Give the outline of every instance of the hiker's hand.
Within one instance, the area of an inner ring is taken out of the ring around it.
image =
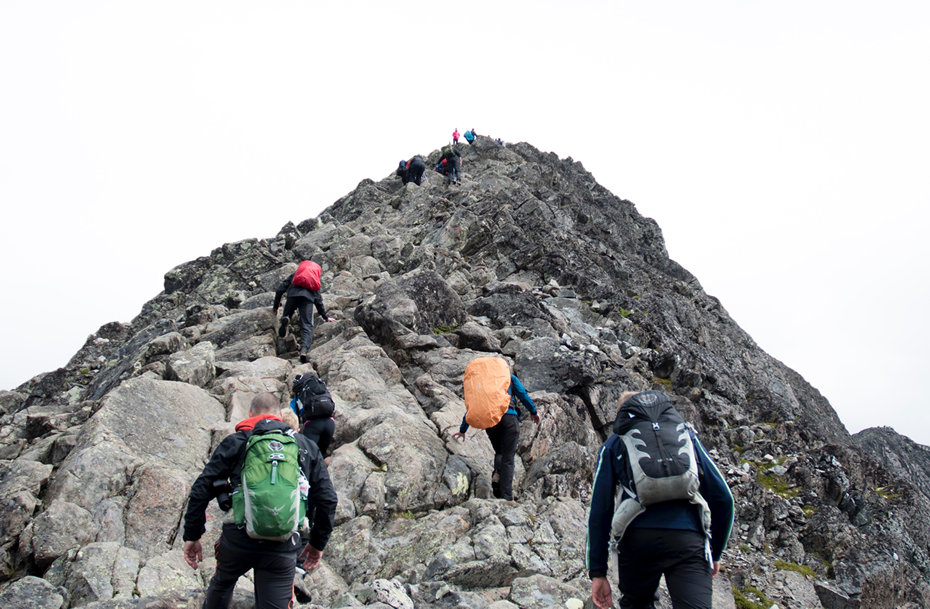
[[[461,432],[454,432],[456,433],[452,434],[452,439],[456,439],[456,438],[464,442],[465,438],[465,433]]]
[[[336,319],[331,317],[327,317],[326,320],[328,322],[335,322],[336,320]]]
[[[276,318],[279,310],[277,308],[273,308],[273,314]]]
[[[713,561],[712,578],[715,578],[719,573],[720,569],[720,565],[719,561]]]
[[[187,541],[184,543],[183,552],[185,560],[192,568],[196,570],[199,562],[203,561],[202,546],[200,540],[196,541]]]
[[[531,414],[531,418],[536,425],[540,425],[540,416],[537,414],[533,414],[532,416]]]
[[[318,567],[321,561],[322,552],[313,547],[311,544],[308,544],[298,558],[303,558],[305,559],[302,566],[305,570],[312,570]]]
[[[612,606],[611,589],[608,581],[606,577],[597,577],[592,579],[592,599],[596,607],[600,609],[607,609]]]

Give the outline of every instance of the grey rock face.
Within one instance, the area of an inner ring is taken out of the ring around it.
[[[190,484],[258,392],[271,391],[286,405],[294,376],[313,370],[325,380],[336,404],[330,471],[339,497],[335,529],[321,566],[302,581],[323,606],[417,607],[577,607],[590,601],[584,562],[587,511],[598,447],[610,432],[621,392],[662,389],[697,430],[731,488],[737,506],[734,530],[715,589],[715,609],[736,607],[730,586],[752,598],[754,588],[782,607],[930,607],[930,501],[925,449],[888,430],[869,430],[851,438],[826,400],[799,375],[762,351],[691,274],[669,258],[658,225],[598,185],[579,163],[520,144],[503,147],[481,136],[463,152],[463,184],[449,187],[431,171],[420,186],[366,180],[316,218],[285,226],[274,238],[226,244],[165,274],[165,287],[130,324],[105,324],[65,366],[0,395],[0,574],[0,598],[12,606],[124,608],[199,606],[215,560],[212,553],[223,516],[213,502],[208,510],[204,565],[195,572],[182,561],[179,529]],[[540,426],[522,416],[515,471],[516,503],[490,499],[493,450],[484,431],[469,430],[464,443],[452,438],[463,417],[462,374],[469,360],[490,353],[508,357],[539,408]],[[317,323],[308,363],[298,362],[294,338],[279,339],[271,306],[276,285],[309,256],[322,264],[324,304],[337,323]],[[237,591],[233,607],[254,605],[249,579]],[[658,607],[672,606],[663,589]]]

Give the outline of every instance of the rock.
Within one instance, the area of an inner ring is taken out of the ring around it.
[[[209,342],[201,342],[191,349],[181,352],[173,353],[169,356],[166,368],[166,380],[178,381],[202,387],[212,382],[215,375],[215,364],[214,345]]]
[[[64,606],[64,598],[58,592],[56,588],[44,580],[33,576],[26,576],[14,583],[0,594],[0,606],[21,609],[58,609]]]
[[[386,281],[375,290],[374,294],[356,309],[355,320],[365,329],[368,334],[383,344],[391,345],[395,338],[411,332],[419,334],[430,334],[437,331],[459,328],[466,320],[467,315],[457,293],[435,272],[421,269]]]
[[[64,461],[49,488],[49,497],[72,502],[90,510],[102,500],[121,494],[130,481],[134,469],[145,462],[187,472],[199,472],[210,448],[212,437],[208,429],[224,420],[224,410],[221,404],[201,389],[188,384],[168,381],[156,381],[138,378],[125,382],[105,399],[101,407],[85,426],[75,447]]]
[[[926,449],[887,429],[869,430],[851,438],[828,401],[798,374],[763,352],[689,272],[669,258],[659,225],[598,185],[580,163],[519,143],[503,147],[483,136],[464,148],[464,184],[446,189],[439,175],[429,171],[422,185],[403,187],[395,177],[364,181],[319,216],[285,226],[275,237],[226,244],[165,274],[165,291],[146,303],[132,323],[108,323],[92,334],[67,365],[0,394],[0,467],[0,577],[5,595],[32,581],[24,573],[41,573],[67,606],[118,609],[199,606],[214,566],[213,548],[223,517],[213,501],[208,508],[203,562],[197,571],[182,563],[180,531],[189,485],[259,392],[270,391],[286,403],[294,375],[314,370],[326,381],[336,404],[331,473],[339,499],[335,529],[320,568],[303,578],[320,605],[391,607],[576,607],[588,598],[590,585],[583,571],[587,513],[596,454],[614,421],[619,394],[657,388],[668,393],[725,475],[736,503],[735,527],[715,589],[715,608],[736,607],[730,590],[754,586],[780,606],[930,606],[930,489]],[[540,426],[522,416],[514,479],[518,502],[489,499],[493,452],[485,432],[471,430],[463,443],[451,437],[463,419],[462,374],[468,360],[490,353],[506,354],[540,410]],[[324,305],[339,322],[318,324],[308,363],[296,364],[294,336],[279,341],[271,307],[278,284],[310,255],[322,265]],[[254,606],[253,581],[241,578],[232,606]],[[671,606],[662,587],[659,607]]]
[[[148,358],[166,354],[171,354],[189,349],[190,346],[184,336],[177,332],[172,332],[156,338],[149,342],[146,354]]]
[[[467,322],[454,333],[459,336],[459,348],[479,351],[500,352],[501,348],[500,341],[492,335],[488,329],[473,322]]]
[[[93,526],[93,517],[91,513],[77,505],[63,501],[54,501],[48,509],[37,516],[34,521],[32,544],[36,563],[41,566],[47,565],[69,550],[80,548],[92,541],[97,528]]]
[[[543,575],[535,575],[528,578],[518,578],[513,581],[509,600],[522,608],[531,609],[541,609],[556,606],[564,606],[566,602],[572,599],[580,599],[587,598],[588,594],[574,587],[563,584],[557,580]]]
[[[188,590],[198,588],[203,585],[196,571],[194,571],[185,563],[182,552],[173,550],[159,556],[149,559],[139,572],[137,582],[137,588],[141,596],[157,597],[168,592]]]
[[[27,397],[26,395],[13,391],[0,390],[0,414],[6,414],[16,412],[22,405],[25,401]]]

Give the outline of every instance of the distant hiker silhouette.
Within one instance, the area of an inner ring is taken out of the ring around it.
[[[320,281],[321,267],[313,261],[302,261],[298,267],[297,271],[279,284],[276,291],[273,307],[273,311],[276,316],[282,296],[286,293],[287,297],[278,332],[279,337],[285,337],[290,318],[296,310],[299,311],[301,330],[300,361],[306,362],[307,354],[313,342],[313,327],[314,323],[313,308],[315,306],[321,317],[330,322],[335,322],[333,318],[327,317],[320,292],[321,286]]]
[[[301,557],[303,569],[316,569],[332,532],[337,502],[337,496],[318,448],[304,436],[296,433],[280,420],[280,400],[272,393],[260,393],[252,401],[248,418],[237,425],[236,432],[223,440],[191,488],[183,531],[185,561],[195,570],[204,558],[200,539],[206,530],[206,509],[212,497],[211,489],[226,480],[231,488],[232,506],[223,520],[222,533],[215,547],[216,567],[207,591],[204,607],[208,609],[229,608],[237,580],[252,568],[254,575],[255,606],[260,608],[289,607],[294,595],[295,562]],[[289,519],[277,519],[266,514],[278,514],[289,506],[294,507],[299,490],[300,507],[306,507],[306,500],[312,499],[316,508],[310,531],[310,542],[302,553],[295,522],[305,514],[299,512]],[[284,540],[267,536],[282,526]],[[242,498],[245,493],[249,493],[251,504]],[[267,464],[269,459],[275,464],[270,468]]]
[[[413,181],[417,186],[421,185],[422,177],[426,167],[424,162],[420,156],[415,156],[406,164],[407,174],[407,181]]]
[[[459,183],[460,179],[461,163],[461,154],[456,150],[454,146],[445,146],[441,152],[440,163],[445,169],[444,174],[447,175],[447,183]]]
[[[407,161],[401,160],[396,171],[396,175],[401,178],[403,184],[407,184],[409,180],[408,176]]]
[[[536,406],[517,377],[510,373],[509,364],[500,357],[482,357],[471,361],[465,368],[464,383],[466,413],[459,430],[452,437],[464,441],[469,425],[486,430],[495,453],[492,486],[494,497],[513,501],[513,480],[516,450],[519,442],[520,428],[517,401],[521,402],[530,411],[533,422],[538,426],[540,421]]]
[[[467,131],[464,133],[464,137],[469,144],[472,145],[475,140],[477,135],[474,130],[473,127],[471,130]]]
[[[457,144],[460,135],[457,129],[456,127],[452,135],[453,140],[453,144]]]

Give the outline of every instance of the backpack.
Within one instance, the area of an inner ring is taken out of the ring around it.
[[[311,372],[294,378],[293,388],[302,407],[302,423],[312,420],[333,417],[335,406],[330,393],[326,387],[324,382]]]
[[[473,360],[467,364],[464,373],[464,398],[466,409],[465,421],[468,425],[480,429],[487,429],[498,424],[510,406],[511,398],[508,392],[511,384],[510,368],[505,360],[495,357],[482,357]]]
[[[300,465],[300,449],[295,437],[278,430],[251,433],[243,448],[241,460],[240,487],[232,492],[232,502],[234,521],[239,526],[245,525],[246,532],[250,538],[277,541],[288,541],[297,530],[306,513],[309,483]]]
[[[314,291],[319,291],[321,288],[320,278],[322,270],[318,264],[312,261],[302,261],[292,279],[292,284],[301,287]]]
[[[623,441],[628,479],[632,482],[632,489],[621,488],[612,522],[611,532],[615,539],[620,539],[631,521],[651,505],[672,500],[686,500],[700,506],[704,532],[709,535],[710,523],[710,508],[699,492],[701,471],[697,457],[692,426],[683,420],[668,398],[660,392],[648,391],[631,396],[619,410],[613,430]],[[631,496],[621,500],[624,494]]]
[[[451,158],[453,155],[453,148],[450,146],[445,146],[447,147],[443,147],[441,151],[442,153],[440,158],[443,159]]]

